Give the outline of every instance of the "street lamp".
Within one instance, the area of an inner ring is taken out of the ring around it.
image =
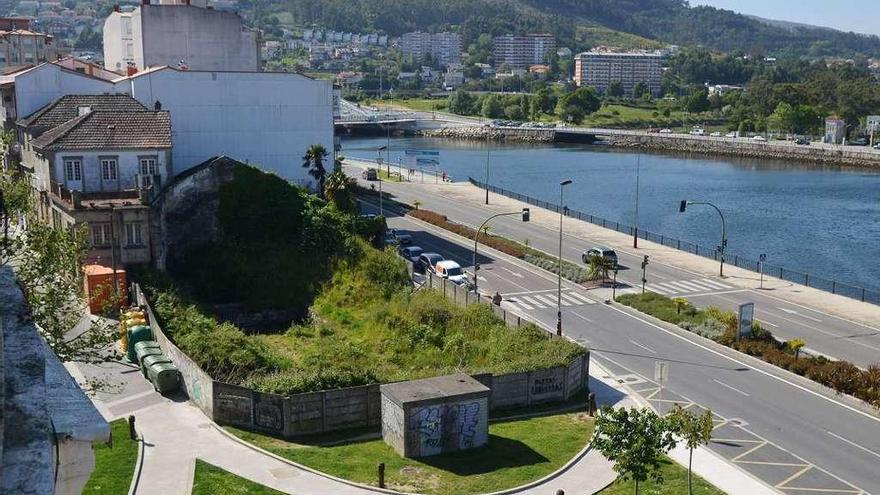
[[[381,169],[382,161],[381,150],[382,152],[383,147],[379,147],[381,148],[377,148],[377,157],[376,159],[378,167],[377,168],[376,178],[379,183],[379,215],[384,217],[383,206],[382,181],[380,173]]]
[[[687,206],[692,205],[706,205],[715,209],[720,216],[722,225],[721,236],[721,242],[718,248],[720,255],[720,263],[719,276],[723,278],[724,257],[725,249],[727,244],[726,231],[726,222],[722,211],[712,203],[703,201],[692,201],[682,200],[680,204],[680,212],[682,213],[686,211]]]
[[[562,336],[561,299],[561,286],[562,258],[563,236],[564,200],[564,187],[571,184],[573,181],[569,179],[560,182],[560,198],[559,209],[560,217],[559,240],[558,265],[557,268],[558,277],[557,298],[557,328],[556,330],[557,336]]]
[[[633,234],[633,248],[638,248],[638,238],[639,216],[639,204],[640,182],[640,160],[641,154],[637,154],[637,159],[636,187],[635,196],[635,218]]]
[[[523,208],[521,211],[501,213],[493,215],[486,219],[477,230],[474,237],[473,265],[474,269],[474,292],[478,294],[478,280],[477,273],[479,269],[479,266],[477,262],[478,238],[484,227],[493,219],[502,216],[522,215],[522,222],[529,222],[530,218],[530,208]]]
[[[490,147],[491,143],[490,138],[487,134],[487,139],[486,144],[487,148],[486,159],[486,167],[485,190],[486,188],[485,195],[485,204],[488,205],[489,203],[489,175],[490,153]]]

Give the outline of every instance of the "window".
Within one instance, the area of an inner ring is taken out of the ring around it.
[[[143,246],[142,224],[138,222],[125,223],[126,233],[126,241],[127,246]]]
[[[111,230],[111,223],[91,223],[90,227],[92,235],[92,246],[107,246],[111,244],[112,235]]]
[[[102,158],[100,159],[102,174],[102,179],[105,181],[116,181],[118,178],[118,163],[116,158]]]
[[[154,157],[140,157],[140,173],[143,175],[154,175],[158,174],[158,170],[157,159]]]
[[[68,181],[81,181],[81,159],[64,159],[65,179]]]

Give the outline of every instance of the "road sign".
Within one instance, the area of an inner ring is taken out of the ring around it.
[[[405,150],[404,153],[407,166],[412,169],[421,169],[430,168],[440,171],[440,151],[420,150]]]
[[[737,339],[741,339],[751,337],[753,332],[754,308],[754,303],[744,303],[739,306],[738,317],[739,315],[739,324],[738,328]]]
[[[669,363],[664,361],[655,361],[655,368],[654,377],[655,381],[662,386],[662,383],[668,381],[669,371]]]
[[[880,131],[880,115],[871,115],[866,117],[866,130],[870,133],[872,133]]]
[[[764,262],[766,261],[767,255],[765,254],[760,254],[759,257],[759,261]]]

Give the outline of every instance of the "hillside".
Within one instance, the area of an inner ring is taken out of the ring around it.
[[[342,0],[248,0],[241,2],[243,7],[251,5],[257,10],[256,17],[277,14],[300,25],[317,25],[336,30],[376,30],[398,35],[408,31],[454,29],[460,31],[468,43],[476,40],[480,33],[499,34],[511,32],[551,32],[557,35],[562,45],[579,51],[617,38],[631,45],[643,44],[639,37],[677,45],[700,45],[723,51],[763,52],[774,55],[810,56],[880,56],[880,38],[818,27],[772,24],[730,11],[703,6],[691,7],[683,0]],[[600,37],[590,36],[597,26],[604,28]]]

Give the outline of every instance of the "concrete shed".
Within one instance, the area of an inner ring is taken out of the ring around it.
[[[403,456],[413,458],[430,456],[481,447],[488,442],[488,418],[490,389],[466,374],[456,374],[419,380],[381,385],[381,411],[383,439]]]

